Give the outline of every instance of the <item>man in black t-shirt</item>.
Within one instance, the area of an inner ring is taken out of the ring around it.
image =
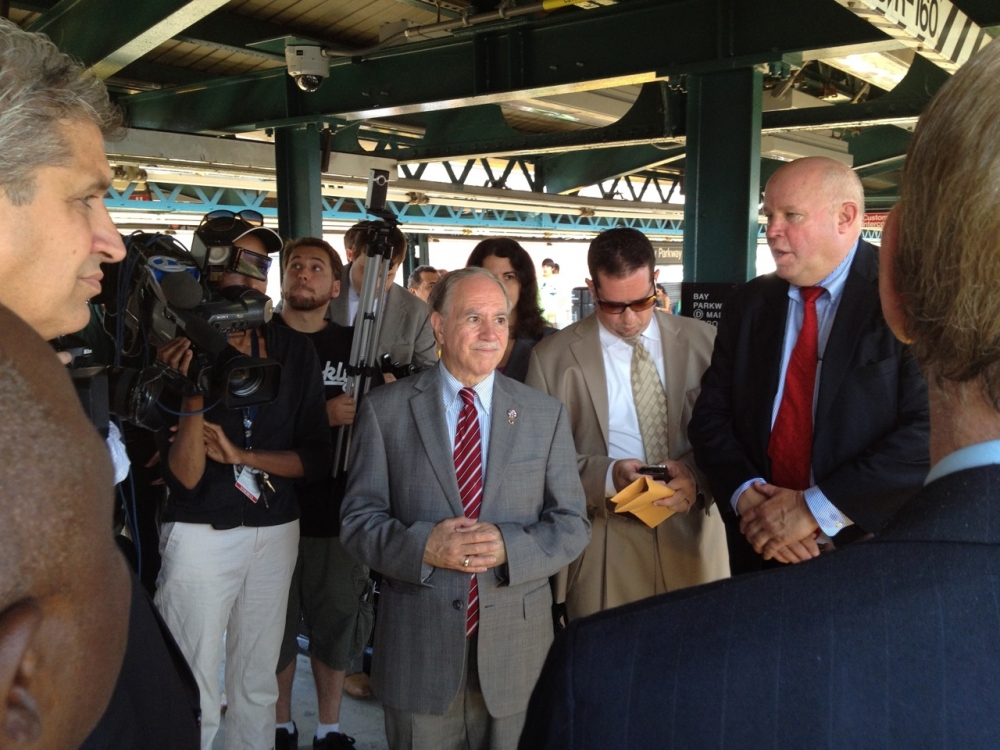
[[[371,600],[362,601],[368,585],[368,569],[340,545],[340,510],[344,485],[342,476],[301,484],[297,489],[301,511],[299,553],[289,595],[284,638],[278,665],[279,698],[277,708],[276,750],[298,747],[298,732],[291,717],[291,691],[296,667],[297,637],[302,617],[307,627],[311,664],[317,690],[319,721],[312,747],[333,750],[352,747],[354,740],[340,732],[339,717],[346,669],[367,641],[372,622]],[[283,312],[272,319],[305,334],[315,345],[323,375],[328,421],[333,431],[354,421],[355,400],[345,393],[353,329],[325,320],[327,305],[339,292],[343,265],[335,250],[322,239],[305,237],[289,243],[284,251]]]

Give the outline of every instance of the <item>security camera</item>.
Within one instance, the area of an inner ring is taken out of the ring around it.
[[[324,79],[329,78],[329,61],[321,47],[312,45],[288,45],[285,49],[285,55],[289,75],[293,77],[301,90],[311,93],[316,92],[320,87]]]

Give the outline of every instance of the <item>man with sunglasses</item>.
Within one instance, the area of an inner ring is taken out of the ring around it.
[[[527,383],[561,400],[568,408],[593,530],[586,552],[557,578],[557,602],[565,597],[566,613],[572,619],[667,591],[727,577],[728,563],[723,525],[718,510],[712,508],[707,485],[695,467],[687,434],[687,422],[712,350],[715,330],[705,323],[655,311],[655,251],[646,237],[634,229],[617,228],[605,231],[593,240],[588,251],[589,288],[595,302],[595,313],[539,343],[532,352]],[[608,499],[641,477],[640,470],[646,464],[663,464],[672,496],[656,502],[677,512],[652,530],[632,514],[617,514]]]
[[[277,395],[272,402],[230,410],[199,395],[179,399],[179,417],[165,417],[177,424],[176,432],[162,429],[158,435],[164,477],[170,491],[161,534],[162,564],[155,601],[194,672],[201,692],[203,750],[211,750],[220,722],[219,676],[224,634],[226,649],[225,685],[228,698],[226,749],[269,750],[275,742],[275,706],[279,694],[276,674],[290,584],[298,550],[300,518],[294,480],[319,481],[330,472],[331,441],[317,351],[306,337],[284,326],[265,324],[227,336],[229,344],[245,355],[274,359],[282,365]],[[242,285],[264,293],[271,253],[282,248],[278,234],[262,226],[257,212],[214,212],[204,218],[191,249],[213,290]],[[160,359],[185,375],[192,360],[191,342],[180,337],[159,350]]]

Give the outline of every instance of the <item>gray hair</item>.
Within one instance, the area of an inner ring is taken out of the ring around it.
[[[428,304],[432,312],[436,312],[443,317],[447,317],[449,312],[452,293],[454,285],[462,280],[477,276],[483,276],[494,282],[503,293],[508,312],[510,308],[510,299],[502,282],[490,271],[482,267],[472,266],[447,273],[438,280],[431,292],[428,299]]]
[[[65,165],[70,157],[69,150],[57,126],[61,120],[78,120],[94,123],[106,139],[119,138],[123,131],[121,113],[111,102],[103,82],[66,54],[42,34],[25,32],[9,21],[0,18],[0,188],[15,206],[32,202],[35,192],[35,172],[39,167]]]
[[[922,114],[909,146],[899,207],[900,232],[894,262],[895,287],[902,299],[907,335],[914,340],[912,351],[930,382],[957,392],[976,387],[995,411],[1000,412],[1000,214],[1000,95],[996,83],[1000,74],[1000,43],[993,41],[964,65],[940,90]]]

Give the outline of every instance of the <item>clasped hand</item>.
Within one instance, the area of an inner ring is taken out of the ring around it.
[[[493,524],[477,521],[461,516],[443,520],[434,526],[426,543],[423,562],[436,567],[451,569],[469,573],[482,573],[493,567],[504,564],[507,558],[503,537],[498,527]]]
[[[765,483],[755,483],[740,496],[737,505],[737,510],[740,516],[740,530],[757,552],[767,559],[774,559],[786,563],[797,563],[816,557],[820,554],[815,538],[819,527],[805,500],[803,492],[779,487]]]

